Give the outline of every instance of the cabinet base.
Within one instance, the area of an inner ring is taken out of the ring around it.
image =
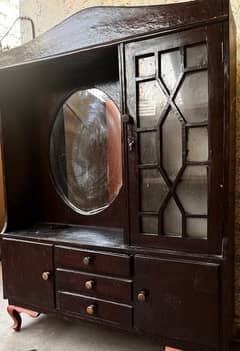
[[[11,318],[13,319],[14,323],[12,327],[17,332],[21,330],[22,320],[21,316],[19,315],[22,313],[24,313],[28,315],[33,318],[37,318],[40,314],[41,313],[37,312],[22,308],[17,306],[11,305],[10,304],[7,308],[7,311]]]

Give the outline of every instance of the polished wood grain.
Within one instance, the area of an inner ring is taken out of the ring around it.
[[[161,257],[169,259],[178,259],[184,257],[193,261],[203,260],[205,262],[222,264],[224,260],[223,256],[209,255],[192,251],[193,252],[185,252],[173,250],[167,250],[159,248],[144,247],[140,247],[124,244],[123,237],[119,238],[118,233],[114,231],[110,234],[112,232],[102,231],[100,228],[96,229],[85,227],[72,226],[71,230],[63,225],[54,225],[54,231],[47,230],[48,225],[42,227],[37,225],[32,228],[4,234],[3,238],[23,241],[28,242],[33,242],[37,241],[39,243],[63,246],[70,248],[81,249],[95,251],[102,251],[112,253],[123,254],[131,256],[137,254],[150,255],[154,257]],[[43,227],[45,228],[43,232],[41,232]],[[60,231],[58,235],[57,227]]]
[[[220,300],[220,296],[218,288],[220,271],[220,267],[217,265],[205,264],[200,262],[192,263],[186,260],[170,261],[141,256],[135,256],[135,273],[134,296],[135,305],[134,312],[134,318],[137,329],[155,335],[159,335],[177,340],[194,343],[197,349],[197,344],[215,347],[217,350],[220,346],[219,342],[220,330],[219,320],[220,316],[218,310]],[[137,300],[137,294],[143,290],[146,292],[146,300],[143,302]]]
[[[128,277],[131,275],[130,256],[126,255],[105,253],[100,251],[83,250],[71,248],[56,246],[55,249],[55,263],[56,267],[61,268],[77,269],[89,272],[98,273],[103,273],[110,274],[115,276],[119,276]],[[84,261],[86,257],[90,257],[90,262],[87,266]]]
[[[116,303],[111,301],[94,298],[87,296],[80,295],[64,292],[57,292],[57,306],[60,310],[67,311],[74,314],[78,314],[87,318],[92,318],[101,319],[112,324],[118,325],[122,327],[127,329],[131,328],[132,324],[132,307],[128,305]],[[93,309],[93,312],[90,317],[87,309],[91,305]]]
[[[184,3],[165,5],[143,7],[97,7],[83,10],[77,13],[32,42],[18,49],[13,50],[9,53],[3,54],[0,60],[0,68],[35,62],[44,59],[67,54],[89,48],[112,44],[131,39],[142,34],[157,32],[185,26],[201,24],[207,21],[215,21],[228,14],[221,1],[211,0],[197,0],[189,3]],[[82,33],[87,33],[87,35],[82,35]],[[73,39],[69,41],[69,36]]]
[[[56,283],[56,291],[64,291],[99,297],[102,298],[107,298],[113,300],[119,300],[125,302],[131,302],[132,298],[132,281],[125,279],[119,279],[102,275],[92,274],[81,272],[57,268],[55,277]],[[88,287],[86,287],[86,282],[91,282]]]
[[[63,243],[77,245],[75,244],[81,243],[82,245],[90,247],[91,246],[97,247],[98,246],[109,248],[120,248],[124,246],[123,231],[118,229],[112,228],[93,227],[83,226],[78,226],[59,224],[40,224],[33,227],[29,227],[22,230],[17,230],[13,232],[8,232],[8,237],[10,236],[24,240],[36,240],[44,242],[56,242],[56,236],[58,243],[63,244]]]
[[[4,239],[2,248],[3,248],[2,256],[4,289],[4,294],[9,298],[13,298],[17,296],[20,303],[26,301],[30,304],[39,306],[39,308],[44,307],[55,308],[54,297],[53,277],[45,282],[42,278],[42,273],[47,271],[53,273],[53,258],[52,253],[53,245],[44,245],[36,243],[27,243],[23,241],[19,241],[8,239]]]

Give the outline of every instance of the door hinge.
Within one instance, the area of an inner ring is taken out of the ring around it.
[[[222,240],[222,254],[223,258],[227,258],[228,254],[229,245],[229,241],[228,238],[224,237]]]
[[[221,45],[221,52],[222,58],[222,62],[223,64],[225,60],[224,53],[224,43],[222,40]]]

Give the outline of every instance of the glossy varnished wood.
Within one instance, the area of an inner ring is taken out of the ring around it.
[[[1,124],[1,135],[4,140],[2,147],[4,175],[4,192],[6,207],[6,227],[12,223],[12,228],[20,228],[27,222],[34,223],[39,214],[39,194],[36,190],[39,186],[39,179],[36,175],[39,169],[36,154],[36,145],[34,141],[37,136],[37,132],[33,125],[33,86],[34,77],[28,72],[16,73],[11,77],[3,75],[2,80],[5,84],[0,86]],[[20,180],[16,183],[16,178]],[[25,82],[23,87],[23,81]]]
[[[86,318],[101,319],[114,325],[129,329],[132,327],[132,307],[128,305],[116,303],[111,301],[93,298],[86,296],[68,293],[66,292],[57,292],[57,306],[60,310],[67,311],[73,314],[78,314]],[[86,308],[94,304],[95,308],[94,315],[90,316],[86,313]]]
[[[154,257],[160,256],[169,259],[178,259],[183,257],[190,260],[195,261],[203,260],[205,262],[223,264],[225,260],[223,256],[215,255],[207,255],[202,253],[192,252],[187,252],[176,250],[169,250],[158,248],[130,246],[124,244],[122,234],[119,238],[118,232],[113,231],[112,233],[105,230],[103,232],[100,228],[92,230],[92,228],[87,227],[83,228],[83,232],[79,227],[73,226],[69,233],[68,225],[64,230],[64,226],[59,226],[60,233],[58,237],[56,230],[52,231],[42,230],[43,226],[45,229],[49,226],[41,225],[34,228],[30,228],[12,233],[4,234],[2,238],[31,242],[36,241],[40,243],[62,246],[69,248],[81,249],[95,251],[99,251],[99,250],[111,253],[130,255],[141,254],[150,255]],[[54,228],[59,227],[54,225]],[[87,233],[87,235],[81,233]]]
[[[89,49],[100,46],[116,44],[137,36],[167,30],[184,26],[194,25],[210,21],[215,21],[223,16],[228,14],[221,1],[209,0],[197,0],[189,3],[183,3],[157,6],[139,7],[97,7],[83,10],[71,17],[30,43],[3,55],[0,60],[0,68],[29,63],[66,54],[71,52]],[[68,41],[71,36],[72,40]],[[50,44],[54,42],[54,46]]]
[[[119,229],[113,228],[92,227],[84,226],[78,226],[59,224],[48,224],[40,224],[17,231],[7,233],[9,238],[10,234],[13,237],[24,240],[36,240],[42,242],[61,243],[71,244],[75,245],[81,243],[82,246],[89,246],[109,248],[118,248],[124,247],[124,242],[123,231]]]
[[[64,269],[57,268],[56,273],[56,291],[64,291],[92,296],[125,302],[131,303],[132,297],[132,282],[131,280],[115,278],[102,275],[92,274],[77,271],[73,271]],[[93,282],[91,289],[86,288],[86,282],[90,282],[89,281]]]
[[[84,250],[77,249],[59,246],[56,246],[55,251],[55,264],[57,268],[65,268],[82,270],[88,272],[97,273],[101,273],[110,274],[114,276],[118,276],[129,277],[131,274],[131,257],[127,255],[116,254],[112,254],[107,252]],[[84,258],[90,257],[90,262],[87,266],[84,262]]]
[[[184,260],[170,261],[141,256],[136,256],[135,261],[135,273],[134,296],[135,305],[134,314],[135,325],[137,329],[147,332],[154,335],[159,335],[177,340],[194,343],[197,349],[197,344],[202,345],[211,346],[217,350],[220,344],[219,311],[220,295],[218,289],[220,269],[219,265],[204,264],[200,262],[193,263]],[[146,290],[146,302],[139,302],[136,297],[141,290]]]
[[[55,308],[54,296],[53,275],[47,282],[42,279],[42,272],[49,272],[53,274],[52,245],[33,243],[27,243],[23,241],[19,241],[4,238],[3,243],[2,261],[3,267],[4,295],[9,298],[17,298],[20,304],[27,300],[30,304],[42,307]]]

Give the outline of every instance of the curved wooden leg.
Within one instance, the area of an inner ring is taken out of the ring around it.
[[[37,318],[40,314],[40,313],[26,309],[17,306],[11,305],[10,304],[7,308],[7,311],[12,319],[13,319],[14,323],[12,327],[15,331],[20,331],[22,322],[22,317],[21,319],[20,313],[25,313],[31,317],[33,318]]]

